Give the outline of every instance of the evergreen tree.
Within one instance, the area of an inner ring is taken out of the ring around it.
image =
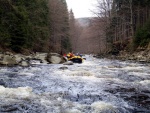
[[[50,3],[49,4],[50,9],[49,13],[50,19],[50,42],[49,40],[50,44],[50,51],[60,52],[67,51],[69,50],[71,45],[70,46],[69,35],[69,17],[67,7],[66,1],[64,0],[49,0]]]
[[[69,18],[70,32],[70,37],[71,47],[74,52],[76,49],[76,28],[75,21],[74,14],[72,10],[72,8],[69,13]]]
[[[0,18],[1,16],[0,25],[0,38],[1,36],[0,42],[0,46],[2,46],[4,48],[10,48],[16,52],[22,52],[22,50],[26,49],[30,49],[40,47],[42,48],[38,51],[42,51],[42,50],[44,46],[40,46],[42,45],[40,44],[45,45],[46,39],[48,36],[48,13],[47,0],[1,0],[0,3],[1,7],[0,8]],[[37,41],[42,42],[38,44],[34,42],[39,42]]]
[[[69,18],[66,1],[64,0],[0,0],[0,18],[1,16],[0,23],[0,47],[3,48],[7,48],[11,49],[16,52],[23,52],[23,50],[40,51],[46,51],[51,50],[51,45],[55,52],[60,52],[64,50],[67,51],[70,49],[69,34]]]
[[[61,0],[63,4],[63,9],[64,15],[63,19],[64,25],[62,28],[63,35],[61,37],[61,43],[62,49],[61,52],[64,48],[64,50],[69,51],[71,50],[71,48],[69,36],[69,16],[67,7],[66,0]]]

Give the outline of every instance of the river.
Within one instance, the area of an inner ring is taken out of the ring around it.
[[[61,64],[35,64],[29,67],[0,67],[0,113],[150,113],[150,64],[143,64],[126,61],[122,61],[105,59],[97,59],[91,56],[87,56],[85,61],[81,64],[76,64],[68,66]]]

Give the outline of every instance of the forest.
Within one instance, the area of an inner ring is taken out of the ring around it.
[[[65,0],[0,0],[0,18],[1,16],[0,23],[0,49],[3,50],[10,50],[18,53],[22,53],[31,51],[36,52],[38,51],[43,52],[47,52],[51,51],[60,52],[62,48],[66,50],[70,49],[69,38],[69,22],[67,5]]]
[[[95,6],[97,10],[95,11],[91,11],[97,16],[93,18],[88,18],[90,19],[90,23],[88,26],[84,27],[82,35],[80,39],[80,45],[79,43],[80,48],[80,52],[81,51],[88,53],[101,53],[99,54],[106,53],[112,53],[116,54],[120,52],[121,51],[133,52],[134,51],[141,51],[150,48],[150,1],[148,0],[97,0],[97,4]],[[87,47],[83,48],[81,48],[82,47],[84,47],[81,45],[88,45]]]
[[[73,10],[68,11],[67,4],[65,0],[0,0],[0,51],[12,51],[18,53],[43,52],[52,52],[63,53],[71,51],[77,52],[88,53],[99,53],[118,52],[124,50],[130,51],[134,51],[140,48],[148,48],[150,45],[150,0],[98,0],[96,5],[97,11],[92,11],[96,16],[92,18],[88,18],[89,20],[89,25],[82,26],[74,16]]]
[[[0,0],[0,102],[0,113],[150,113],[150,0],[96,0],[95,9],[90,11],[95,16],[93,17],[76,18],[74,10],[68,8],[66,0]],[[81,0],[71,0],[81,2]],[[83,7],[80,3],[79,5]]]

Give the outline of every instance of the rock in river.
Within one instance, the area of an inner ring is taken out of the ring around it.
[[[49,63],[56,64],[64,63],[65,61],[65,59],[63,58],[64,57],[59,54],[55,53],[49,53],[46,58],[46,59]]]

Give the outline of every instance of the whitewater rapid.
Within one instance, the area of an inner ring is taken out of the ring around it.
[[[39,64],[33,65],[29,67],[0,67],[0,113],[6,112],[15,113],[53,113],[134,113],[139,112],[146,113],[150,112],[150,64],[142,64],[131,62],[130,61],[126,62],[116,60],[102,59],[97,59],[91,56],[87,55],[85,61],[81,64],[76,64],[68,66],[61,64]]]

